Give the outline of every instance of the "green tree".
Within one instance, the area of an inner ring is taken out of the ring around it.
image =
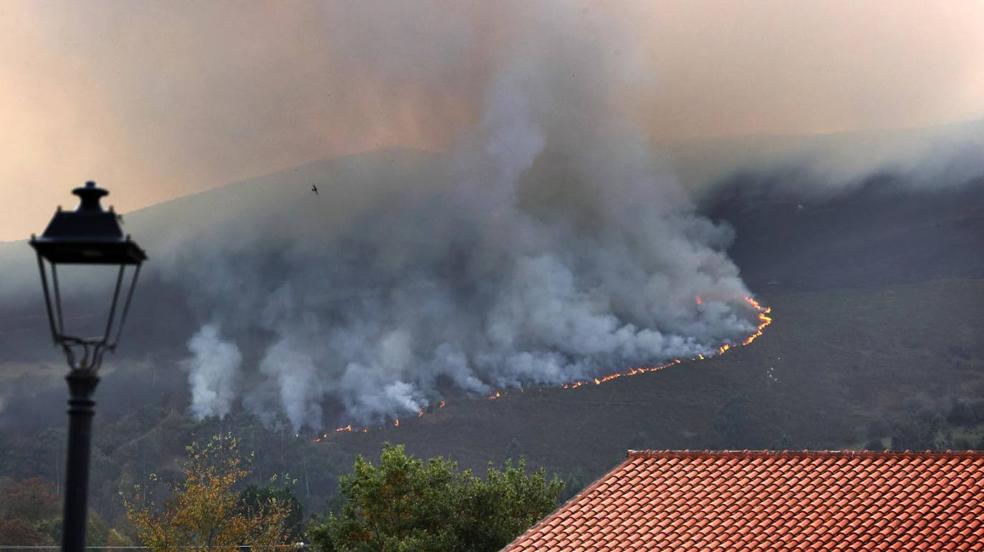
[[[283,506],[286,512],[286,516],[284,520],[284,527],[290,539],[295,542],[301,539],[303,535],[303,511],[300,503],[290,488],[286,486],[277,486],[274,481],[265,486],[249,485],[239,495],[239,511],[248,516],[256,516],[261,514],[268,505],[275,502]],[[283,476],[283,480],[290,483],[289,476]]]
[[[60,533],[60,506],[53,484],[37,477],[21,480],[0,479],[0,545],[51,545],[55,543]]]
[[[89,509],[87,517],[86,542],[87,546],[103,546],[107,544],[107,540],[111,533],[118,534],[118,532],[110,528],[103,518],[96,511]],[[36,528],[47,536],[47,540],[44,544],[56,544],[61,542],[62,538],[62,518],[60,516],[48,518],[36,524]]]
[[[361,457],[356,460],[353,471],[340,479],[341,509],[313,526],[309,532],[313,546],[323,552],[346,551],[372,552],[449,551],[498,551],[522,532],[555,508],[564,483],[556,477],[548,480],[543,469],[527,474],[523,460],[514,465],[508,460],[500,470],[490,465],[483,480],[468,470],[459,471],[455,462],[444,458],[433,458],[425,462],[407,455],[402,445],[387,445],[380,454],[379,465],[374,465]]]

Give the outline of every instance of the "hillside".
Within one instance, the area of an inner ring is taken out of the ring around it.
[[[890,174],[873,175],[859,181],[840,193],[811,197],[799,191],[820,188],[809,175],[779,172],[766,174],[738,174],[724,183],[720,191],[708,200],[705,209],[714,218],[728,221],[735,228],[738,238],[729,252],[741,268],[744,280],[755,290],[794,289],[826,289],[834,287],[874,286],[939,278],[984,278],[984,256],[979,254],[984,243],[984,178],[974,178],[958,186],[939,185],[932,181],[916,181]]]
[[[311,435],[299,437],[264,430],[258,422],[238,413],[222,422],[194,423],[183,414],[185,399],[173,393],[118,418],[99,412],[93,484],[100,508],[113,512],[116,491],[142,479],[144,473],[174,474],[185,443],[218,431],[233,431],[243,436],[246,448],[256,450],[258,471],[265,475],[286,471],[300,478],[298,493],[317,509],[333,492],[337,474],[345,470],[356,454],[375,455],[384,442],[405,443],[414,455],[450,455],[466,466],[482,470],[487,462],[520,456],[583,482],[617,462],[628,448],[847,448],[894,436],[922,418],[947,417],[955,400],[977,401],[984,393],[984,280],[939,280],[879,288],[770,293],[764,297],[773,307],[776,321],[756,343],[714,359],[680,364],[663,371],[570,390],[534,389],[493,400],[461,398],[420,418],[400,420],[402,425],[364,433],[340,433],[319,444],[310,443]],[[31,435],[4,433],[0,459],[1,473],[19,476],[35,474],[51,477],[59,471],[63,431],[53,429]],[[983,426],[946,434],[941,446],[959,446],[956,439],[984,440]]]
[[[624,378],[601,385],[589,385],[575,390],[541,389],[507,395],[495,401],[479,399],[454,403],[423,418],[405,421],[400,427],[363,434],[340,434],[324,444],[351,453],[370,453],[386,441],[406,442],[411,450],[423,455],[450,454],[474,467],[519,453],[560,471],[603,471],[631,448],[856,448],[872,438],[889,438],[892,422],[924,408],[944,412],[954,398],[973,399],[984,395],[984,280],[940,280],[872,289],[844,289],[815,292],[782,292],[765,295],[777,321],[752,345],[709,360],[683,363],[656,373]]]
[[[686,362],[663,371],[567,391],[548,387],[507,394],[494,401],[451,393],[446,407],[379,431],[337,434],[317,445],[311,436],[270,430],[239,408],[224,420],[196,423],[188,417],[187,376],[181,362],[199,308],[171,286],[165,269],[151,275],[140,290],[144,316],[121,355],[112,360],[99,390],[92,486],[96,507],[110,519],[120,514],[118,495],[150,472],[172,476],[186,443],[220,430],[242,434],[245,447],[257,452],[257,477],[287,471],[299,477],[297,492],[310,509],[320,510],[334,492],[337,475],[348,468],[355,454],[374,455],[384,442],[401,442],[417,455],[450,455],[473,469],[517,455],[583,483],[620,460],[628,448],[837,448],[871,446],[984,446],[981,421],[953,416],[954,407],[984,397],[984,284],[980,252],[984,247],[984,188],[980,180],[942,191],[902,186],[890,179],[876,179],[829,198],[797,198],[774,194],[767,177],[747,175],[720,190],[705,207],[708,213],[735,226],[737,238],[731,251],[751,287],[773,310],[775,323],[752,345],[706,361]],[[62,364],[56,352],[46,347],[43,326],[25,331],[25,320],[37,318],[37,298],[26,294],[6,308],[0,332],[6,383],[5,407],[0,408],[0,476],[61,478],[64,438]],[[428,170],[427,155],[400,153],[396,163],[368,163],[365,158],[308,166],[281,186],[282,174],[210,192],[128,216],[128,225],[158,245],[191,220],[222,210],[214,232],[262,232],[279,223],[255,219],[257,205],[278,201],[302,217],[324,216],[308,207],[307,182],[334,173],[337,185],[360,182],[367,172],[380,184],[380,194],[398,188],[403,170]],[[165,268],[183,260],[151,258]],[[38,371],[38,350],[45,354]]]

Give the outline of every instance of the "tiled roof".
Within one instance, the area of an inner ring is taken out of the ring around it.
[[[861,452],[841,451],[789,452],[743,451],[630,451],[625,461],[506,547],[505,551],[600,550],[941,550],[984,551],[984,452]]]

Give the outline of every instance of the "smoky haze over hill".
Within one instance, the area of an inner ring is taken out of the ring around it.
[[[619,82],[623,75],[602,60],[587,68],[582,60],[593,57],[594,43],[563,32],[510,60],[489,90],[481,125],[444,158],[438,159],[434,184],[403,167],[394,167],[394,177],[371,185],[389,187],[374,198],[363,182],[322,184],[323,195],[304,193],[311,219],[296,218],[290,230],[249,220],[253,232],[234,222],[192,249],[198,290],[212,306],[201,332],[191,341],[192,411],[199,416],[226,414],[242,371],[236,336],[253,328],[268,332],[269,343],[258,359],[255,376],[267,384],[241,387],[244,404],[257,413],[283,412],[293,427],[321,427],[325,397],[340,401],[347,415],[363,423],[413,413],[441,398],[441,383],[482,395],[496,388],[569,382],[623,366],[712,352],[721,342],[735,341],[753,330],[752,315],[742,301],[748,292],[722,250],[732,238],[729,231],[695,215],[690,200],[671,175],[655,171],[646,142],[614,112],[607,83]],[[338,204],[344,215],[325,225],[317,202]],[[579,85],[570,85],[571,73],[587,72]],[[237,255],[228,240],[249,244]],[[235,292],[222,286],[235,280]]]
[[[313,164],[127,215],[127,227],[152,256],[124,342],[133,355],[127,366],[165,382],[187,381],[192,415],[223,417],[239,407],[296,431],[345,420],[367,423],[415,413],[454,391],[482,395],[495,389],[559,384],[632,366],[709,353],[754,331],[754,313],[743,301],[749,291],[726,252],[736,238],[730,220],[740,231],[733,250],[763,286],[775,280],[769,271],[753,272],[776,258],[790,258],[769,248],[767,237],[800,230],[803,217],[780,220],[753,195],[735,197],[712,187],[704,213],[673,171],[673,161],[655,157],[645,128],[625,109],[625,91],[651,84],[635,40],[604,14],[587,17],[572,3],[550,3],[514,10],[523,23],[499,38],[480,66],[483,77],[467,84],[468,104],[474,104],[475,124],[457,125],[446,154],[393,149]],[[28,380],[43,333],[33,265],[26,247],[20,244],[3,282],[5,359]],[[814,207],[830,200],[829,184],[852,179],[821,177],[791,193],[812,217]],[[754,169],[730,181],[741,190],[772,177],[757,155],[742,154]],[[818,235],[803,233],[789,243],[813,246],[839,233],[837,216],[824,220]],[[83,319],[100,305],[93,293],[77,296]],[[933,183],[925,175],[900,173],[898,183]],[[839,166],[843,157],[817,155],[819,167]],[[27,404],[9,392],[1,396],[8,410]],[[772,194],[794,180],[782,175],[765,188]],[[956,178],[960,183],[976,170],[972,159]],[[130,397],[138,396],[147,377],[134,379]],[[54,353],[48,357],[51,374],[63,370]],[[863,249],[833,260],[856,263]],[[865,158],[852,171],[865,174],[872,166]],[[858,188],[835,187],[848,198]],[[143,388],[151,395],[161,389],[153,383]]]
[[[354,418],[362,387],[345,387],[344,376],[352,358],[380,359],[384,347],[378,340],[344,360],[334,332],[352,335],[351,321],[401,321],[412,339],[414,358],[401,373],[384,371],[392,365],[360,363],[366,377],[404,377],[422,406],[461,388],[479,394],[501,382],[492,378],[510,375],[508,364],[465,366],[484,387],[470,387],[441,372],[419,351],[462,335],[486,338],[484,320],[500,316],[493,307],[523,292],[515,268],[530,260],[530,243],[506,242],[519,253],[498,247],[502,233],[478,234],[479,222],[498,228],[490,219],[449,208],[456,191],[451,157],[403,150],[391,150],[315,164],[178,200],[128,216],[126,226],[153,252],[121,353],[109,360],[100,399],[109,415],[170,392],[197,415],[221,415],[243,407],[273,422],[290,420],[289,365],[269,368],[272,354],[289,362],[301,355],[308,370],[303,405],[323,412],[304,412],[303,423],[335,423]],[[979,254],[984,234],[984,186],[980,177],[962,182],[920,181],[911,174],[881,172],[832,187],[807,171],[762,171],[733,174],[704,196],[699,210],[707,220],[687,210],[685,217],[727,236],[726,227],[709,225],[709,218],[732,227],[736,237],[728,250],[754,291],[876,286],[931,278],[984,278]],[[36,427],[61,420],[62,360],[48,345],[30,248],[19,242],[3,247],[4,263],[24,278],[5,277],[4,307],[6,314],[0,333],[7,383],[0,423],[6,429]],[[591,159],[544,152],[518,182],[510,223],[527,216],[526,225],[582,223],[544,242],[572,262],[575,283],[600,273],[621,282],[632,275],[613,253],[611,241],[595,250],[599,206],[586,186],[571,200],[572,166],[591,164]],[[564,381],[584,366],[604,373],[636,360],[624,350],[585,350],[591,343],[616,344],[611,326],[569,326],[570,319],[590,310],[575,300],[561,318],[534,318],[551,313],[557,288],[539,287],[527,306],[508,302],[520,326],[542,332],[531,335],[555,358],[571,358],[555,380],[518,377],[523,385]],[[677,296],[685,317],[668,322],[694,325],[713,320],[695,306],[693,296],[711,289],[687,282]],[[476,275],[471,245],[492,241],[492,267]],[[644,283],[609,287],[612,297],[644,298]],[[627,236],[641,239],[644,228],[628,217],[605,224],[622,225]],[[588,341],[565,348],[563,341],[547,341],[560,334]],[[436,309],[454,297],[466,312]],[[37,379],[39,352],[51,385]],[[669,353],[646,349],[642,363]],[[315,328],[294,341],[284,333],[305,331],[305,323]],[[651,307],[661,316],[674,305],[667,301]],[[582,212],[577,220],[557,218],[557,212]],[[424,232],[441,224],[453,229],[437,234]],[[319,182],[320,196],[309,192],[310,182]],[[667,229],[650,241],[662,246]],[[410,179],[420,184],[409,193],[404,184]],[[728,266],[718,249],[706,250]],[[397,408],[381,411],[398,416],[406,412]],[[748,314],[735,307],[740,324]],[[419,315],[407,321],[403,308]],[[667,278],[654,270],[650,277]]]
[[[0,29],[1,118],[11,139],[0,152],[0,189],[20,199],[0,220],[0,241],[26,236],[62,196],[65,186],[92,177],[117,192],[116,207],[123,212],[178,196],[321,159],[397,145],[445,152],[481,121],[488,93],[506,65],[527,58],[542,71],[564,73],[564,87],[597,86],[589,80],[613,76],[599,65],[616,68],[623,78],[601,83],[615,92],[618,111],[661,145],[707,136],[816,134],[847,130],[920,127],[984,116],[984,5],[977,2],[928,3],[915,1],[842,3],[807,0],[792,5],[766,0],[730,4],[704,0],[562,0],[475,2],[361,0],[285,0],[273,3],[229,1],[172,3],[99,0],[85,3],[6,2]],[[576,55],[543,56],[544,47],[558,49],[557,35],[588,36],[594,47],[577,49]],[[559,110],[577,110],[560,90],[552,89]]]
[[[323,428],[325,404],[340,405],[342,417],[366,423],[417,412],[442,398],[442,386],[482,395],[495,389],[570,382],[624,367],[712,353],[723,343],[734,343],[755,330],[755,312],[744,302],[749,293],[723,250],[733,238],[730,230],[696,214],[689,196],[672,175],[658,168],[644,134],[619,116],[613,91],[634,72],[598,48],[597,35],[573,32],[579,25],[556,13],[534,12],[557,25],[530,28],[531,35],[517,40],[488,88],[478,129],[464,133],[447,156],[432,157],[396,152],[340,161],[332,170],[296,186],[278,185],[247,199],[241,210],[219,202],[205,220],[182,225],[181,201],[175,202],[141,233],[133,226],[154,258],[150,277],[177,288],[189,301],[197,330],[186,344],[192,413],[197,417],[226,416],[236,402],[271,422],[283,415],[293,430]],[[308,184],[319,184],[319,196],[308,191]]]

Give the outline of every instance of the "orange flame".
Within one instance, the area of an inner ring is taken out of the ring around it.
[[[350,433],[354,431],[353,426],[350,424],[345,426],[339,427],[335,429],[332,433],[326,432],[322,433],[320,436],[316,437],[313,441],[317,443],[327,440],[331,437],[332,434],[345,433]]]
[[[665,363],[653,366],[637,367],[597,377],[590,380],[582,380],[561,385],[561,389],[570,390],[579,388],[589,383],[599,385],[624,377],[657,372],[669,367],[681,364],[685,360],[677,358]],[[745,302],[757,312],[758,323],[754,332],[740,342],[740,346],[748,346],[764,334],[765,328],[772,324],[773,319],[770,315],[772,311],[771,307],[764,307],[753,297],[744,297]],[[716,354],[708,355],[701,353],[689,360],[704,360],[713,356],[723,354],[737,347],[730,343],[725,343],[716,350]],[[354,432],[353,428],[350,424],[333,430],[337,433],[343,433]],[[495,392],[487,396],[488,401],[500,399],[503,395],[503,391],[497,390]],[[319,443],[329,438],[330,433],[324,433],[320,436],[315,438],[314,442]],[[703,301],[699,295],[694,298],[697,305],[701,305]],[[440,400],[437,408],[445,408],[446,400]],[[394,427],[400,427],[400,421],[397,417],[393,423]],[[369,427],[362,427],[359,431],[365,433],[369,432]],[[418,411],[418,417],[423,417],[425,413],[422,409]]]
[[[578,381],[562,385],[562,389],[570,390],[579,388],[586,384],[591,383],[598,385],[612,381],[618,378],[656,372],[675,365],[682,363],[685,359],[675,359],[666,363],[654,366],[636,367],[587,380]],[[769,315],[772,307],[763,307],[758,301],[751,297],[744,297],[745,302],[757,312],[758,323],[754,332],[740,342],[743,347],[749,345],[764,333],[765,328],[772,323],[772,319]],[[718,348],[712,355],[701,353],[689,360],[702,360],[725,353],[735,348],[735,344],[725,343]],[[696,296],[694,301],[698,304],[702,304],[703,300],[700,296]]]
[[[752,307],[758,311],[758,317],[759,323],[755,332],[742,341],[742,345],[745,346],[749,345],[764,333],[765,328],[771,324],[773,320],[769,315],[772,311],[771,307],[762,307],[760,303],[751,297],[746,297],[745,299]]]

